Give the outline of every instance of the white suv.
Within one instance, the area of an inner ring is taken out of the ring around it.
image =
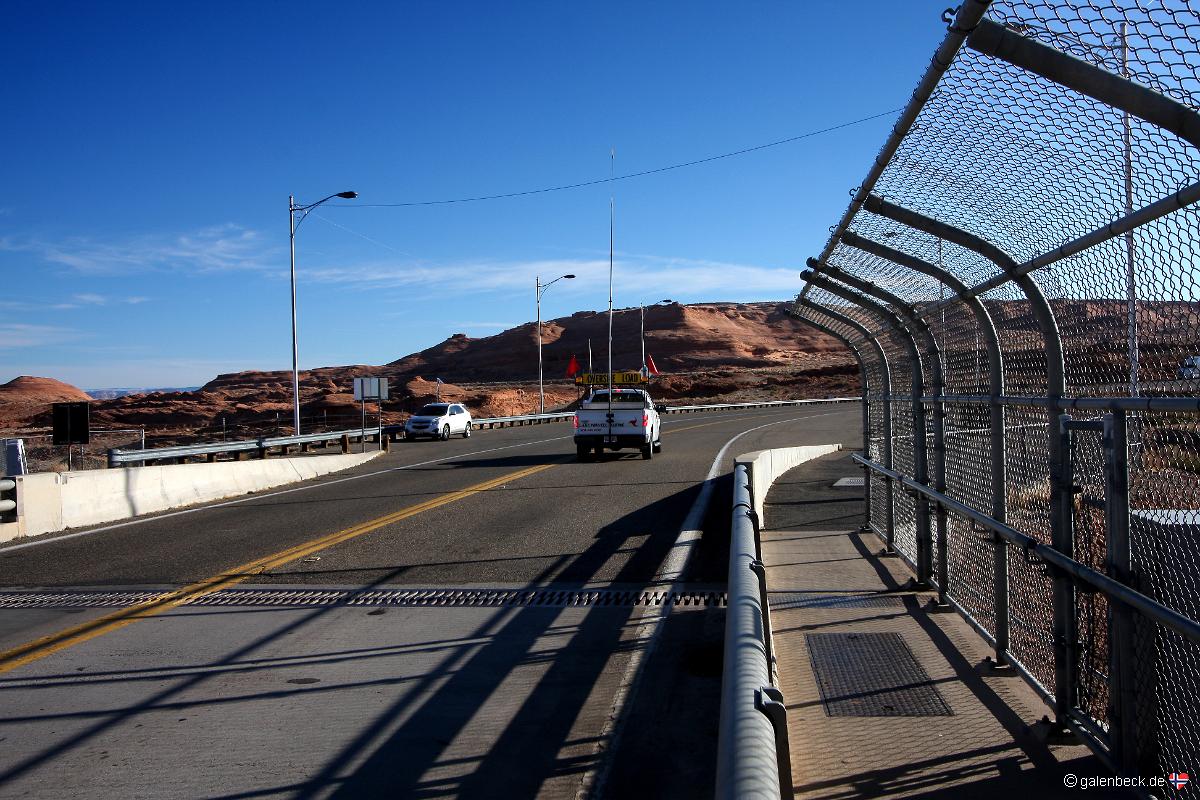
[[[472,420],[470,414],[463,405],[452,403],[432,403],[426,405],[406,421],[404,429],[404,440],[412,440],[422,436],[447,440],[453,434],[460,434],[465,438],[470,437],[472,430]]]

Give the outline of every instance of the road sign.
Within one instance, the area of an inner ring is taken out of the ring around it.
[[[613,372],[612,379],[612,385],[617,386],[639,385],[647,383],[648,379],[638,371]],[[584,373],[576,376],[575,381],[576,385],[593,386],[608,386],[608,373]]]
[[[387,400],[389,395],[388,379],[384,377],[354,377],[354,399],[361,401],[376,401]]]
[[[63,402],[53,404],[52,409],[53,445],[86,444],[90,443],[90,402]]]

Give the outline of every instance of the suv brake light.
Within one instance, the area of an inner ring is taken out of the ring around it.
[[[576,415],[572,417],[573,428],[578,428],[579,426],[579,419],[577,415]]]
[[[644,413],[643,415],[643,419],[642,423],[643,427],[648,427],[649,418],[648,413]]]

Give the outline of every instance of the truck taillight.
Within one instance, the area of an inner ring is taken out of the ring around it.
[[[572,417],[573,427],[577,429],[579,426],[579,419],[577,415]]]
[[[643,416],[643,422],[642,420],[643,427],[648,427],[649,422],[649,418],[648,413],[644,413]]]

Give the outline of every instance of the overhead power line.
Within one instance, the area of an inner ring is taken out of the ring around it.
[[[618,176],[613,176],[581,182],[506,193],[458,198],[394,203],[346,204],[327,204],[325,208],[392,208],[426,206],[463,203],[513,198],[574,189],[632,179],[704,164],[780,146],[899,113],[903,108],[899,108],[783,139],[709,157]]]

